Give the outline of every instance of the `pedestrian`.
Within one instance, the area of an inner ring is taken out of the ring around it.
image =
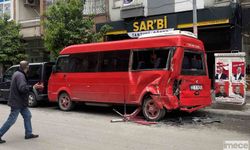
[[[22,116],[24,120],[25,133],[25,137],[23,138],[28,139],[36,138],[40,135],[36,135],[32,133],[31,117],[31,113],[29,109],[28,108],[28,101],[29,87],[27,81],[27,73],[29,69],[29,65],[28,61],[20,61],[20,66],[17,71],[13,74],[11,82],[8,104],[10,107],[10,113],[8,118],[1,128],[0,129],[0,144],[7,142],[4,140],[2,140],[2,137],[16,121],[19,114],[19,112]],[[35,84],[33,88],[38,88],[39,84]]]

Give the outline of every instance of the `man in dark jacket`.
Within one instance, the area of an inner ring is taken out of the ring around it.
[[[22,61],[21,60],[19,69],[13,74],[11,82],[9,99],[8,104],[10,106],[11,110],[10,114],[7,120],[0,129],[0,144],[7,142],[3,140],[2,141],[2,137],[8,130],[16,121],[19,114],[20,112],[24,120],[25,134],[25,139],[37,138],[39,136],[32,133],[31,117],[31,113],[28,108],[28,100],[29,88],[27,82],[27,77],[26,75],[29,69],[29,63],[26,61]],[[34,85],[34,88],[37,88],[38,84]]]

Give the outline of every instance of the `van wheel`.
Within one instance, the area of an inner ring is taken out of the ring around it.
[[[36,107],[38,104],[38,102],[34,93],[32,92],[30,92],[28,96],[28,106],[31,107]]]
[[[72,102],[72,101],[68,94],[67,93],[64,93],[60,94],[58,101],[59,107],[59,108],[64,111],[68,111],[72,110],[74,106],[74,102]]]
[[[158,108],[157,106],[151,97],[147,98],[146,98],[143,103],[143,109],[142,107],[143,114],[146,119],[150,121],[158,121],[164,117],[166,112],[166,111],[163,107],[163,109]]]

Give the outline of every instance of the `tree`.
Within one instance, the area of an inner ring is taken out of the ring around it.
[[[64,47],[75,44],[88,43],[100,41],[104,34],[111,28],[108,26],[103,26],[99,33],[95,33],[94,26],[93,16],[83,16],[83,0],[60,0],[55,3],[48,8],[45,17],[44,23],[45,31],[44,36],[45,46],[51,53],[52,57],[57,57],[59,53]]]
[[[22,60],[26,59],[27,57],[23,48],[23,45],[21,41],[22,36],[19,34],[20,30],[20,25],[18,25],[14,22],[16,21],[8,21],[8,17],[6,16],[3,17],[5,18],[0,18],[0,64],[2,64],[5,70],[7,66],[9,66],[17,63]]]

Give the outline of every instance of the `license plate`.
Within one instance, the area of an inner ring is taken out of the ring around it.
[[[196,90],[194,91],[201,90],[203,89],[203,86],[201,85],[191,85],[190,88],[192,90]]]

